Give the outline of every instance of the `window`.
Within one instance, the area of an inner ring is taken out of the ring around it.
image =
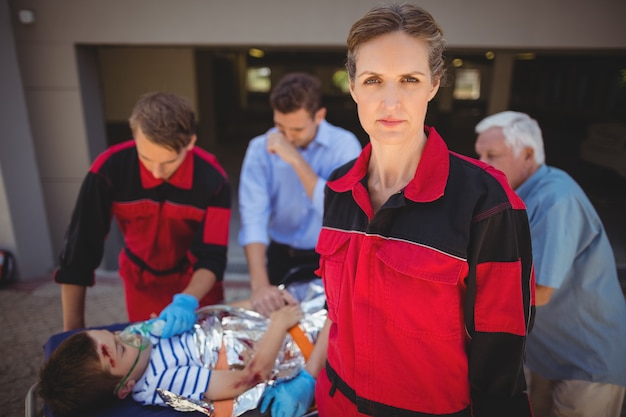
[[[349,79],[348,74],[346,69],[339,69],[334,72],[332,76],[332,83],[335,88],[339,90],[343,93],[349,93]]]
[[[458,100],[476,100],[480,98],[480,71],[477,69],[456,69],[456,73],[453,96]]]
[[[254,93],[266,93],[270,91],[271,87],[271,69],[268,67],[253,67],[247,69],[247,91]]]

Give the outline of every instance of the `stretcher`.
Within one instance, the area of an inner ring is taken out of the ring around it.
[[[112,396],[110,404],[106,408],[93,410],[83,417],[172,417],[199,416],[203,414],[197,411],[191,412],[178,411],[172,407],[156,406],[144,406],[132,400],[131,395],[122,401]],[[51,412],[38,396],[36,382],[28,391],[25,401],[25,417],[60,417]],[[301,285],[294,283],[293,288],[288,288],[293,295],[295,290],[301,293],[295,297],[299,302],[304,297],[310,297],[311,292],[319,291],[321,287],[321,280],[312,280]],[[43,346],[45,359],[47,359],[62,341],[79,330],[73,330],[52,335]],[[298,347],[302,346],[302,355],[308,354],[313,345],[307,345],[308,340],[303,340],[302,330],[298,328],[299,330],[291,331],[289,336]],[[241,413],[236,410],[230,415],[240,417],[270,417],[269,410],[262,414],[258,409],[254,408]],[[92,329],[106,329],[112,331],[122,330],[131,323],[116,323],[112,325],[92,327]],[[214,417],[227,417],[223,408],[216,407],[223,404],[216,404],[215,410],[205,414]],[[205,312],[222,308],[235,310],[241,308],[228,306],[210,306],[204,308]],[[312,410],[305,416],[310,417],[317,417],[317,412]],[[314,304],[319,306],[322,299],[318,297]],[[225,409],[233,411],[232,404]],[[201,318],[203,309],[199,309],[199,316]],[[319,288],[313,291],[309,288]],[[220,354],[224,354],[223,347]],[[321,320],[318,316],[315,321]]]

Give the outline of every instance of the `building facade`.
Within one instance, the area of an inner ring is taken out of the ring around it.
[[[169,90],[189,97],[199,115],[200,145],[221,156],[238,150],[237,143],[243,143],[268,127],[266,94],[248,89],[250,69],[271,68],[270,81],[291,70],[311,70],[330,81],[341,67],[346,35],[352,23],[379,1],[363,0],[244,0],[226,1],[204,0],[10,0],[0,2],[0,79],[2,98],[0,153],[0,247],[15,252],[22,280],[47,275],[55,266],[79,186],[93,158],[113,142],[127,137],[126,118],[139,95],[150,90]],[[539,79],[546,65],[535,68],[519,63],[540,56],[568,56],[575,66],[589,61],[590,71],[605,59],[608,70],[624,68],[626,52],[626,0],[573,1],[569,0],[422,0],[417,3],[432,13],[442,27],[450,48],[451,69],[456,71],[455,84],[441,90],[433,111],[439,121],[453,121],[445,126],[459,127],[459,132],[469,132],[473,121],[488,113],[525,105],[524,97],[512,96],[515,89],[524,90],[524,83]],[[338,86],[329,83],[328,92],[336,113],[346,118],[332,121],[358,130],[354,108]],[[626,123],[622,89],[611,108],[598,114]],[[457,144],[462,152],[469,149],[471,138],[464,137]],[[623,86],[607,85],[607,97]],[[560,60],[555,72],[572,67]],[[264,57],[251,55],[251,48],[264,52]],[[564,92],[555,91],[562,101],[570,101]],[[571,119],[577,119],[575,109],[568,114]],[[573,80],[590,78],[582,73]]]

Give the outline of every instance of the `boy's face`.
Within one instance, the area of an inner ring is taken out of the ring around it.
[[[132,381],[132,384],[142,376],[148,366],[151,350],[151,345],[142,350],[136,347],[125,344],[121,339],[118,334],[107,330],[88,330],[87,333],[96,343],[98,356],[104,369],[109,371],[114,375],[122,378],[130,373],[127,379],[128,382]]]

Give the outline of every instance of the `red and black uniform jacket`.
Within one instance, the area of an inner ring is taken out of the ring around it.
[[[194,270],[203,267],[215,273],[219,283],[199,304],[220,302],[224,296],[221,284],[225,270],[231,208],[231,190],[227,175],[213,155],[197,147],[188,152],[184,161],[168,181],[157,179],[140,163],[134,141],[132,140],[111,147],[100,155],[93,164],[82,185],[66,236],[65,246],[60,258],[60,265],[55,274],[55,282],[89,286],[94,285],[94,271],[101,262],[105,239],[109,231],[112,217],[116,218],[124,239],[125,248],[120,255],[120,274],[124,280],[129,317],[131,321],[147,319],[151,313],[159,313],[171,300],[173,295],[186,287]]]
[[[534,280],[529,229],[525,206],[508,185],[503,174],[480,162],[450,152],[434,128],[426,128],[428,139],[413,180],[374,213],[367,188],[367,170],[372,145],[365,147],[359,158],[335,171],[327,183],[324,221],[317,248],[321,256],[319,273],[324,282],[331,325],[327,363],[318,380],[316,397],[320,416],[488,416],[527,417],[531,415],[523,373],[525,339],[534,315]]]

